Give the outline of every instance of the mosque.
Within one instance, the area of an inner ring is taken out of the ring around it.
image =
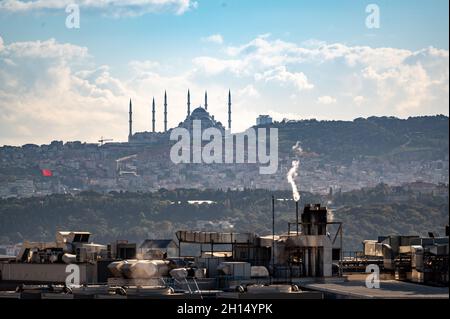
[[[168,129],[167,124],[168,106],[167,92],[164,93],[164,132],[156,132],[156,121],[155,117],[156,109],[155,100],[153,97],[152,106],[152,128],[151,132],[139,132],[133,133],[133,118],[132,103],[131,98],[129,104],[129,127],[128,142],[135,144],[150,144],[157,143],[160,141],[169,139],[171,129]],[[210,115],[208,111],[208,100],[207,91],[205,94],[204,107],[200,106],[196,108],[191,112],[190,92],[188,89],[187,96],[187,114],[185,120],[179,123],[178,127],[182,127],[187,129],[192,130],[194,120],[200,120],[202,130],[212,127],[219,129],[223,133],[225,132],[225,128],[221,122],[215,120],[214,115]],[[231,130],[231,92],[229,89],[228,96],[228,130]]]

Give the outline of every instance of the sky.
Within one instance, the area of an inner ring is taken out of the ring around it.
[[[186,92],[190,89],[192,107],[202,106],[204,91],[208,90],[208,110],[223,123],[227,123],[227,93],[231,89],[233,114],[232,132],[242,131],[254,124],[258,114],[270,114],[275,120],[292,119],[351,120],[358,117],[393,116],[404,118],[423,115],[448,114],[449,93],[448,0],[401,0],[391,1],[325,0],[319,1],[277,0],[48,0],[0,0],[0,145],[44,144],[55,140],[96,142],[101,136],[119,142],[128,139],[128,99],[133,101],[134,131],[149,131],[151,127],[151,99],[156,98],[157,130],[163,130],[163,94],[167,90],[169,127],[175,126],[186,118]],[[65,8],[72,3],[78,4],[80,12],[79,28],[68,28],[65,21],[71,13]],[[368,4],[375,4],[380,12],[378,28],[369,28],[366,22],[374,12],[366,12]]]

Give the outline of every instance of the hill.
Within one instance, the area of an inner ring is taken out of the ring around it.
[[[157,192],[147,193],[114,192],[107,194],[85,192],[75,195],[54,195],[21,199],[13,198],[0,200],[0,244],[15,243],[24,240],[48,241],[54,239],[55,230],[83,230],[92,232],[94,240],[105,243],[121,239],[139,242],[147,238],[172,238],[177,229],[189,229],[219,231],[251,231],[262,235],[271,233],[271,194],[280,199],[291,199],[291,193],[282,191],[276,192],[261,190],[228,191],[181,189],[171,191],[163,189]],[[411,191],[406,187],[393,188],[382,184],[374,188],[336,194],[333,198],[306,193],[302,193],[301,205],[308,203],[317,203],[328,204],[334,208],[334,220],[344,222],[344,245],[346,250],[360,249],[362,240],[376,238],[380,235],[402,234],[407,235],[426,235],[430,231],[442,233],[445,224],[448,224],[448,194],[419,194]],[[287,222],[295,219],[295,210],[293,201],[276,200],[276,232],[283,232],[287,231]],[[210,200],[210,203],[188,202],[190,200]]]
[[[276,122],[271,126],[279,128],[280,149],[282,153],[288,153],[296,141],[301,141],[304,149],[319,154],[324,161],[348,161],[355,158],[368,157],[378,157],[393,160],[425,160],[448,159],[449,149],[449,117],[441,115],[436,116],[411,117],[407,119],[401,119],[393,117],[379,117],[359,118],[352,121],[325,121],[309,120]]]

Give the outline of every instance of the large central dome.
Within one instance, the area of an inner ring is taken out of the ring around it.
[[[197,120],[201,121],[201,129],[203,130],[207,128],[214,127],[219,129],[224,132],[224,128],[222,124],[214,119],[214,116],[211,116],[207,110],[205,108],[201,107],[197,107],[197,108],[193,110],[191,114],[181,123],[180,122],[179,127],[183,127],[189,130],[191,130],[193,126],[193,120]]]
[[[209,119],[212,120],[212,119],[208,112],[204,108],[200,107],[199,107],[195,109],[190,116],[191,119],[198,119],[205,120]]]

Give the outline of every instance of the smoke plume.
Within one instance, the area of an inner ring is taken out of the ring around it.
[[[300,156],[303,152],[303,150],[301,146],[300,147],[300,143],[298,140],[294,146],[292,146],[292,150],[293,152],[296,156]]]
[[[295,180],[299,173],[299,169],[300,163],[299,158],[303,152],[303,151],[298,140],[295,145],[292,148],[293,153],[294,153],[297,158],[297,159],[292,161],[292,166],[287,175],[287,179],[292,188],[294,202],[295,200],[296,202],[300,200],[300,196]]]
[[[287,179],[290,184],[292,188],[294,202],[295,200],[296,202],[300,200],[300,195],[298,191],[297,186],[294,179],[298,176],[299,160],[296,160],[292,161],[292,166],[287,175]]]

